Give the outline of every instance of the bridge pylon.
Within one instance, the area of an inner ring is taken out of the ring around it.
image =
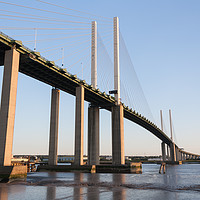
[[[117,105],[120,105],[120,72],[119,55],[119,19],[118,17],[114,17],[113,22],[113,30],[114,36],[113,34],[114,42],[114,90],[118,91],[115,94],[115,98]]]
[[[94,105],[90,105],[88,108],[88,165],[98,165],[99,163],[99,106]],[[97,89],[97,25],[96,21],[92,21],[91,42],[91,85],[95,88]]]
[[[114,51],[114,88],[116,92],[115,95],[115,99],[116,105],[112,107],[112,164],[117,165],[125,164],[124,147],[124,114],[123,107],[120,101],[120,74],[119,55],[119,19],[118,17],[114,17],[113,21],[113,25]]]

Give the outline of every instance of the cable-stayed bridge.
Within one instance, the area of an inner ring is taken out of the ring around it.
[[[120,69],[120,65],[132,65],[130,57],[126,53],[127,50],[123,39],[120,35],[118,18],[114,18],[113,33],[114,52],[109,53],[100,36],[97,36],[97,24],[95,20],[88,24],[92,28],[78,28],[81,30],[88,30],[92,33],[79,34],[72,32],[70,36],[62,36],[60,32],[58,38],[49,38],[43,32],[45,39],[37,39],[40,30],[51,30],[49,29],[61,30],[57,27],[51,28],[37,28],[27,27],[23,28],[17,27],[1,27],[1,29],[14,30],[20,29],[27,30],[34,30],[34,40],[25,41],[26,45],[33,42],[34,46],[33,50],[24,46],[22,42],[14,39],[2,33],[0,35],[0,65],[4,65],[4,72],[0,116],[0,140],[1,144],[0,151],[0,166],[11,165],[12,146],[14,122],[16,99],[18,71],[29,76],[52,86],[50,134],[49,149],[49,165],[56,165],[57,161],[59,110],[59,104],[60,90],[76,96],[75,140],[75,164],[79,165],[83,165],[83,142],[84,100],[90,103],[88,111],[88,163],[91,165],[99,165],[99,115],[100,109],[105,109],[112,112],[112,150],[113,164],[117,165],[121,164],[125,164],[124,151],[124,128],[123,119],[125,118],[141,126],[153,134],[162,141],[162,156],[164,161],[169,160],[173,162],[180,161],[192,156],[199,159],[199,155],[184,151],[154,123],[149,114],[151,112],[146,113],[141,109],[135,107],[135,97],[132,92],[123,81],[120,88],[120,78],[119,73]],[[52,61],[41,56],[37,51],[40,47],[42,41],[46,41],[50,43],[55,40],[61,40],[61,44],[57,43],[54,47],[48,48],[43,48],[46,53],[52,49],[57,50],[57,48],[61,50],[61,57],[54,61],[60,62],[58,66]],[[91,60],[91,71],[89,67],[89,77],[91,81],[86,78],[85,82],[83,73],[85,64],[79,68],[80,72],[78,77],[69,73],[71,68],[77,64],[88,62],[83,59]],[[32,16],[26,13],[26,20],[22,16],[18,16],[21,20],[34,21],[29,18],[37,18],[38,22],[43,23],[45,20],[45,26],[49,23],[62,23],[66,21],[47,17],[39,20],[39,16]],[[81,53],[88,51],[85,56],[80,57],[68,67],[64,62],[64,58],[73,56],[74,54]],[[63,44],[65,39],[73,39],[73,42],[66,44],[70,47],[78,46],[79,48],[66,55],[66,49]],[[78,36],[89,36],[89,39],[77,40]],[[79,47],[85,42],[89,42],[89,46]],[[97,76],[99,71],[103,79],[97,80]],[[98,70],[100,65],[104,65],[103,72]],[[114,96],[107,94],[111,89]],[[71,31],[70,28],[62,28],[62,30]],[[124,46],[125,51],[120,49],[120,45]],[[79,23],[76,21],[67,21],[69,23]],[[38,10],[49,13],[49,11],[42,9]],[[18,19],[16,15],[12,15],[13,19]],[[124,57],[121,59],[120,54],[124,53]],[[137,80],[135,86],[140,86]],[[52,15],[58,12],[51,11]],[[114,63],[110,57],[113,56]],[[68,15],[65,12],[61,15]],[[48,33],[52,35],[58,33]],[[109,72],[114,70],[114,74]],[[114,81],[110,85],[109,81]],[[14,3],[13,6],[19,6]],[[103,58],[99,58],[102,54]],[[106,75],[109,79],[105,79]],[[143,96],[143,94],[135,96]],[[76,27],[71,30],[76,30]],[[25,6],[27,8],[32,8]],[[128,75],[124,79],[128,77]]]

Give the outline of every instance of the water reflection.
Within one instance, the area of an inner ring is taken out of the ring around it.
[[[79,184],[83,182],[83,178],[84,174],[80,173],[75,173],[74,176],[74,184],[75,182],[73,197],[74,195],[74,200],[82,200],[83,198],[83,187],[80,185]]]
[[[163,199],[168,200],[175,199],[199,199],[200,183],[200,165],[167,166],[166,174],[159,174],[158,172],[159,166],[155,165],[146,165],[144,168],[144,173],[139,175],[137,174],[100,174],[78,173],[69,173],[55,172],[57,173],[48,172],[32,173],[28,174],[26,181],[20,181],[16,180],[9,183],[0,183],[0,200],[13,200],[18,199],[22,200],[27,199],[39,199],[52,200],[56,199],[95,200],[101,200],[99,199],[107,200],[114,199],[112,200],[141,199],[151,199],[158,200]]]
[[[8,200],[8,188],[6,187],[0,187],[0,200]]]
[[[52,200],[56,199],[56,187],[54,186],[47,186],[46,196],[46,200]],[[57,176],[57,173],[55,172],[51,172],[46,175],[51,179],[55,180]]]
[[[56,187],[54,186],[47,186],[46,199],[47,200],[52,200],[56,199]]]
[[[126,181],[126,177],[125,174],[109,174],[110,179],[106,179],[106,182],[100,180],[100,174],[87,174],[75,173],[74,176],[74,181],[75,185],[74,186],[73,191],[74,200],[80,200],[84,199],[91,200],[98,200],[100,199],[100,195],[102,191],[109,193],[112,195],[111,199],[115,200],[119,199],[120,200],[125,200],[126,198],[126,190],[123,186],[123,183],[124,185]],[[86,193],[85,194],[83,190],[84,186],[85,188],[87,187]],[[108,186],[109,186],[111,190],[108,190]],[[86,176],[86,179],[84,179],[84,176]]]
[[[113,177],[113,184],[117,186],[117,188],[114,188],[113,191],[113,200],[125,200],[126,198],[126,191],[124,187],[123,188],[123,183],[124,185],[126,181],[126,177],[125,174],[113,174],[112,177],[113,175],[112,179]]]
[[[19,198],[15,198],[15,196],[19,196],[23,197],[19,199],[22,199],[23,199],[24,195],[26,192],[26,187],[23,185],[18,185],[12,184],[14,185],[9,186],[10,183],[5,183],[7,184],[0,184],[0,200],[14,200]]]
[[[100,181],[99,174],[95,174],[91,173],[93,174],[88,174],[87,181],[88,179],[88,183],[89,185],[93,185],[96,187],[88,187],[87,190],[87,200],[99,200],[99,187],[95,186],[99,183],[100,183]]]
[[[178,183],[177,178],[177,166],[173,166],[167,165],[166,168],[166,172],[168,172],[164,175],[163,176],[163,185],[166,186],[166,189],[171,190],[176,190],[177,188]],[[164,196],[163,196],[163,192],[160,196],[160,197],[162,196],[167,199],[172,199],[176,200],[178,199],[178,195],[177,192],[169,193],[171,192],[165,192]]]

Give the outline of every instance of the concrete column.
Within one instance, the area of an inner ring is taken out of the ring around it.
[[[171,161],[174,161],[172,162],[176,161],[176,154],[175,145],[172,141],[172,143],[170,143],[170,153]]]
[[[176,154],[176,161],[179,161],[180,160],[179,156],[179,152],[178,148],[175,148]]]
[[[184,153],[180,152],[180,159],[182,162],[183,158],[183,154]]]
[[[162,156],[162,160],[165,161],[166,161],[166,154],[165,143],[163,141],[161,144]]]
[[[83,165],[83,146],[84,128],[84,87],[82,86],[80,86],[76,88],[76,103],[75,120],[75,155],[74,164],[77,165]]]
[[[50,130],[49,147],[49,157],[48,164],[51,165],[57,165],[57,158],[58,140],[58,136],[59,118],[59,110],[60,94],[60,90],[52,88],[51,105],[51,109],[50,126]]]
[[[170,158],[169,147],[169,146],[167,144],[167,158],[169,162]]]
[[[20,53],[15,50],[16,49],[12,49],[5,52],[4,67],[3,83],[2,88],[1,104],[0,113],[0,166],[7,166],[11,165],[12,150],[13,140],[14,125],[15,117],[16,99],[17,91],[18,73],[19,67],[19,63]]]
[[[99,163],[99,107],[93,107],[93,106],[88,108],[88,165],[98,165]]]
[[[122,105],[119,105],[112,107],[112,163],[115,165],[125,164],[124,149],[124,118],[123,120],[124,115],[123,111],[123,107]]]

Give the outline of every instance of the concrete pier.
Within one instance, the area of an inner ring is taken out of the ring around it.
[[[15,116],[16,100],[17,92],[18,74],[19,66],[19,62],[20,54],[14,49],[13,49],[5,51],[4,66],[3,84],[2,87],[1,105],[0,112],[0,166],[10,166],[11,164],[12,151],[13,139],[14,126]]]
[[[75,155],[74,164],[77,165],[83,165],[83,146],[84,128],[84,87],[82,86],[80,86],[76,88],[76,103],[75,120]]]
[[[60,94],[60,90],[52,88],[51,105],[51,109],[50,126],[50,130],[49,147],[49,157],[48,164],[51,165],[57,165],[57,159],[58,141],[58,136],[59,118],[59,110]]]
[[[163,141],[161,144],[162,156],[162,160],[165,161],[166,161],[166,152],[165,143]]]
[[[176,161],[179,161],[180,159],[180,155],[179,150],[176,146],[175,150],[176,152]]]
[[[184,153],[180,152],[180,159],[182,162],[183,158],[183,154]]]
[[[124,119],[123,106],[121,105],[117,105],[113,107],[112,108],[112,160],[112,164],[116,165],[125,164],[124,149]]]
[[[170,154],[171,160],[172,162],[177,161],[176,158],[176,152],[175,145],[172,141],[172,143],[170,143]]]
[[[170,152],[168,144],[167,147],[167,159],[168,161],[172,158],[170,158]]]
[[[88,108],[88,165],[99,165],[99,107],[96,107],[92,106]]]

